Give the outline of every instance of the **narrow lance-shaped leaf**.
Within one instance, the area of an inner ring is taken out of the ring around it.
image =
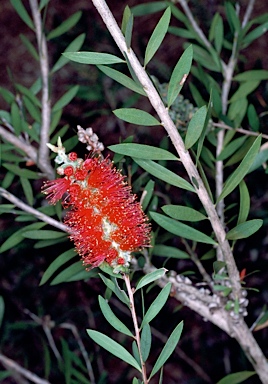
[[[180,58],[173,71],[170,80],[168,88],[167,101],[168,99],[168,107],[170,107],[173,103],[178,95],[183,86],[186,79],[190,71],[191,65],[192,65],[193,51],[192,45],[190,45],[184,52]]]
[[[160,268],[160,269],[154,271],[148,274],[141,278],[136,287],[136,291],[141,288],[145,286],[146,285],[150,284],[150,283],[155,281],[162,277],[167,271],[168,270],[164,268]]]
[[[168,283],[160,292],[147,311],[143,319],[141,327],[142,327],[146,324],[150,323],[157,315],[161,310],[165,304],[169,296],[171,288],[171,283]]]
[[[259,219],[254,219],[242,223],[233,228],[227,233],[226,238],[230,240],[236,240],[246,238],[250,236],[259,230],[263,223],[263,220]]]
[[[239,384],[246,380],[252,376],[256,374],[256,372],[254,371],[240,371],[242,372],[238,372],[230,374],[226,376],[216,383],[219,384]]]
[[[190,257],[187,253],[177,248],[171,246],[161,245],[163,244],[158,244],[154,246],[153,251],[153,255],[158,256],[166,257],[171,258],[185,259],[189,259]]]
[[[186,149],[190,148],[196,143],[200,136],[203,130],[206,119],[207,111],[207,107],[203,106],[195,112],[195,113],[191,119],[187,129],[185,141],[185,145]]]
[[[5,306],[4,301],[2,296],[0,296],[0,329],[1,327],[1,326],[4,314]]]
[[[61,23],[58,27],[53,30],[47,35],[47,39],[50,40],[56,37],[60,36],[68,31],[74,26],[75,26],[81,17],[82,15],[82,11],[79,11],[75,13],[66,20]]]
[[[150,38],[146,48],[145,55],[144,66],[146,66],[152,58],[158,49],[162,42],[167,32],[168,27],[170,22],[171,12],[170,7],[168,7],[165,11],[163,15],[156,26]]]
[[[79,260],[66,268],[63,270],[52,280],[50,285],[54,285],[67,282],[86,280],[90,279],[92,276],[96,277],[96,272],[94,269],[89,271],[86,270],[82,263],[83,262]]]
[[[65,93],[55,104],[52,109],[53,112],[55,112],[69,104],[71,100],[75,97],[78,91],[79,87],[77,84],[76,86],[74,86]]]
[[[87,332],[90,338],[102,347],[115,356],[124,361],[135,368],[139,371],[141,372],[141,368],[137,362],[131,354],[123,347],[112,339],[105,335],[97,331],[88,329]]]
[[[150,214],[152,218],[156,223],[169,232],[186,239],[208,244],[213,244],[213,245],[217,244],[212,238],[197,230],[191,227],[180,222],[155,212],[150,212]]]
[[[76,256],[77,256],[77,252],[73,249],[72,249],[65,252],[60,255],[52,262],[44,273],[41,280],[39,285],[42,285],[47,282],[50,277],[63,265],[70,260]]]
[[[131,143],[124,143],[122,144],[118,144],[109,146],[108,149],[109,149],[117,153],[137,158],[155,160],[179,160],[176,156],[164,149],[147,145]]]
[[[147,362],[146,361],[149,355],[151,347],[152,336],[149,324],[144,324],[141,334],[141,353],[143,362]]]
[[[156,362],[150,375],[149,380],[155,375],[158,371],[162,367],[173,352],[176,347],[181,335],[183,327],[183,322],[180,322],[174,330],[168,339]]]
[[[144,96],[146,96],[146,94],[142,87],[133,80],[124,74],[114,69],[107,66],[99,65],[101,66],[97,66],[101,71],[111,78],[119,83],[135,92],[140,94]]]
[[[198,211],[192,208],[179,205],[165,205],[161,208],[166,214],[175,219],[179,220],[195,222],[207,219],[205,215]]]
[[[68,45],[64,51],[65,52],[78,51],[82,46],[84,42],[86,34],[84,33],[82,33],[82,34],[78,36]],[[51,73],[54,73],[61,68],[67,63],[69,62],[69,59],[62,55],[60,57],[54,65],[51,71]]]
[[[254,161],[254,160],[258,153],[260,147],[261,141],[261,136],[259,136],[254,142],[247,153],[242,161],[235,171],[233,172],[227,180],[221,193],[217,201],[219,202],[221,200],[231,193],[238,185],[247,173],[251,166]]]
[[[117,109],[112,112],[119,118],[129,123],[146,126],[152,126],[161,125],[161,123],[154,117],[147,112],[144,111],[139,109],[133,108],[124,108],[120,109]]]
[[[152,175],[174,186],[185,189],[192,192],[196,192],[193,186],[188,182],[181,177],[164,167],[159,164],[154,162],[150,160],[139,159],[133,156],[133,160],[142,168],[148,172]]]
[[[240,184],[239,183],[240,199],[239,213],[238,217],[237,224],[240,224],[246,221],[249,213],[250,207],[250,197],[248,189],[246,183],[242,180]]]
[[[10,0],[11,3],[14,8],[23,21],[28,25],[28,27],[32,29],[33,30],[35,29],[32,20],[26,10],[24,6],[21,1],[22,0]]]
[[[99,301],[99,304],[102,312],[107,321],[119,332],[123,333],[129,336],[134,337],[131,332],[125,325],[122,321],[118,319],[116,315],[114,314],[106,300],[100,296],[98,297]]]
[[[64,52],[63,55],[70,60],[76,62],[83,64],[102,65],[106,65],[119,63],[123,63],[125,61],[120,58],[111,54],[94,52],[85,52],[81,51],[79,52]]]
[[[145,3],[137,5],[131,8],[131,10],[135,17],[136,16],[141,16],[155,13],[164,9],[168,6],[167,5],[166,1],[152,1],[154,2]]]

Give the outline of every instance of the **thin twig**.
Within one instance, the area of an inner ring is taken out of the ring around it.
[[[86,364],[87,369],[91,384],[95,384],[96,382],[93,371],[91,363],[87,352],[80,336],[78,332],[77,328],[74,324],[66,323],[62,323],[58,326],[62,328],[71,330],[72,333],[76,340],[81,352]]]
[[[40,137],[40,144],[38,152],[38,162],[43,164],[46,168],[50,178],[54,178],[54,171],[50,163],[49,158],[49,150],[47,144],[49,141],[49,134],[51,115],[51,110],[49,90],[49,66],[48,53],[46,41],[43,31],[42,19],[37,0],[29,0],[37,37],[39,56],[41,76],[42,86],[42,119]]]
[[[37,150],[32,146],[26,142],[23,138],[15,136],[12,132],[10,132],[5,128],[1,125],[0,126],[0,135],[3,139],[7,141],[13,145],[17,148],[23,151],[29,159],[30,159],[35,163],[37,163]]]
[[[242,28],[244,28],[248,22],[251,16],[253,9],[255,1],[256,0],[249,0],[247,7],[242,23]]]
[[[204,280],[208,285],[212,290],[213,288],[212,284],[212,280],[210,276],[206,271],[198,257],[189,244],[186,240],[182,238],[181,240],[185,247],[191,259],[197,267]]]
[[[146,370],[146,366],[143,360],[141,350],[141,348],[140,329],[139,329],[137,317],[135,309],[134,297],[130,282],[130,279],[128,274],[124,274],[123,276],[126,286],[130,303],[130,310],[132,317],[134,327],[135,331],[135,338],[137,345],[141,362],[142,372],[142,376],[143,382],[144,384],[148,384],[148,382]]]
[[[4,197],[6,199],[25,212],[29,213],[29,214],[33,215],[40,220],[61,230],[68,233],[69,232],[69,228],[67,226],[60,222],[46,215],[31,207],[19,199],[9,192],[3,188],[0,187],[0,196]]]
[[[256,137],[260,135],[260,132],[256,132],[245,130],[247,129],[239,128],[234,128],[227,125],[221,122],[219,123],[213,123],[213,126],[220,128],[222,128],[228,130],[235,130],[237,132],[244,134],[248,136],[256,136]],[[261,133],[263,139],[264,139],[268,140],[268,135]]]
[[[7,368],[12,372],[13,371],[17,372],[18,373],[26,378],[30,380],[34,383],[39,384],[51,384],[46,380],[42,379],[35,374],[28,370],[22,367],[17,363],[13,360],[0,353],[0,362]]]

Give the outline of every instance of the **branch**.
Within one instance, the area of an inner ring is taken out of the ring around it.
[[[147,74],[132,50],[127,48],[124,37],[114,18],[104,0],[92,0],[108,29],[122,53],[126,55],[134,71],[145,91],[153,107],[157,113],[173,144],[176,149],[183,164],[188,174],[191,181],[196,180],[198,188],[194,185],[196,192],[206,211],[217,239],[219,246],[222,251],[232,285],[235,297],[240,297],[241,286],[240,283],[239,273],[235,263],[229,243],[226,239],[226,234],[215,208],[211,200],[203,182],[193,162],[189,153],[185,148],[183,141],[158,93]]]
[[[32,146],[25,141],[22,137],[18,137],[14,135],[14,134],[10,132],[1,125],[0,126],[0,135],[3,139],[7,141],[13,145],[17,148],[22,150],[36,165],[37,161],[37,150]]]
[[[237,132],[250,136],[256,136],[256,137],[260,135],[260,132],[256,132],[245,130],[247,129],[239,128],[234,128],[230,126],[229,126],[222,122],[218,123],[214,123],[213,121],[213,126],[221,128],[228,130],[235,130]],[[264,139],[268,140],[268,135],[261,133],[263,139]]]
[[[15,372],[25,377],[33,382],[37,384],[51,384],[46,380],[42,379],[35,374],[26,369],[22,367],[13,360],[0,353],[0,361],[6,368],[12,372],[14,371]]]
[[[164,287],[168,282],[172,282],[172,297],[174,297],[184,305],[188,307],[200,315],[206,320],[208,320],[227,333],[231,337],[235,338],[243,349],[247,357],[253,366],[262,381],[263,384],[267,384],[268,372],[268,365],[267,360],[244,320],[241,318],[237,321],[235,321],[229,317],[227,312],[224,308],[221,303],[213,300],[213,296],[206,294],[200,289],[199,290],[188,283],[188,287],[185,278],[183,282],[183,276],[178,275],[174,272],[169,277],[165,276],[155,282],[161,287]],[[156,269],[153,265],[146,263],[143,269],[146,274],[155,271]]]
[[[40,144],[38,154],[38,163],[43,165],[47,170],[48,175],[49,173],[51,180],[54,176],[54,171],[50,163],[49,158],[49,150],[46,144],[49,142],[49,131],[50,127],[51,111],[49,91],[49,67],[47,46],[44,34],[42,28],[42,22],[41,15],[39,9],[37,0],[29,0],[37,37],[39,56],[41,74],[42,88],[42,120],[40,136]]]
[[[255,1],[256,0],[249,0],[247,7],[242,23],[242,28],[246,27],[245,26],[248,22],[252,13]]]
[[[19,199],[9,192],[3,188],[0,188],[0,195],[9,201],[22,210],[34,216],[40,220],[61,230],[62,231],[69,233],[69,228],[64,224],[50,217],[31,207]]]

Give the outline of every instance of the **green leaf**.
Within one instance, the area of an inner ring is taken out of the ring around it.
[[[221,71],[221,67],[220,65],[211,54],[212,53],[207,52],[207,50],[195,44],[193,44],[193,56],[196,61],[204,67],[208,69],[216,72],[220,72]]]
[[[136,157],[133,157],[133,159],[139,166],[152,175],[162,180],[171,185],[193,192],[195,192],[195,190],[193,186],[188,182],[181,177],[162,166],[161,165],[150,160],[137,159]]]
[[[163,15],[156,26],[148,42],[145,53],[144,67],[147,65],[154,55],[158,49],[162,42],[167,32],[171,16],[171,10],[169,6],[165,11]]]
[[[74,26],[75,26],[81,17],[82,15],[82,11],[79,11],[75,13],[66,20],[63,22],[56,28],[50,32],[47,36],[47,40],[50,40],[59,36],[67,32]]]
[[[228,240],[236,240],[246,238],[250,236],[259,230],[263,223],[263,220],[259,219],[254,219],[242,223],[237,225],[234,229],[233,227],[227,234],[226,237]]]
[[[41,124],[41,113],[39,109],[31,102],[31,100],[24,96],[23,97],[23,101],[26,108],[30,115],[34,120],[40,124]]]
[[[128,49],[130,48],[132,35],[133,26],[134,18],[129,6],[126,6],[124,10],[123,16],[122,25],[121,29],[124,36],[125,36],[126,44]]]
[[[170,246],[168,246],[164,245],[158,244],[154,246],[153,251],[153,255],[156,256],[161,256],[171,258],[184,259],[188,259],[190,258],[188,254],[185,252],[180,250],[180,249]]]
[[[191,65],[192,65],[193,51],[192,45],[190,45],[184,52],[180,58],[173,71],[170,80],[168,88],[167,101],[168,99],[168,107],[170,107],[173,103],[178,95],[183,86],[186,79],[190,71]]]
[[[60,255],[52,262],[44,273],[41,280],[39,285],[41,286],[41,285],[45,284],[54,273],[67,262],[76,256],[77,256],[77,251],[76,253],[75,249],[71,249],[65,252]]]
[[[114,268],[106,262],[102,262],[99,266],[98,268],[103,272],[111,276],[116,278],[116,279],[120,278],[118,279],[123,279],[123,276],[119,273],[114,273]]]
[[[185,221],[189,221],[194,222],[204,220],[208,218],[203,214],[189,207],[187,207],[179,205],[164,205],[161,209],[169,216],[173,218],[174,219]]]
[[[30,206],[33,206],[34,201],[32,188],[30,183],[28,179],[26,178],[20,177],[20,181],[23,188],[24,193],[28,202]]]
[[[118,285],[117,285],[112,281],[100,273],[99,274],[100,277],[104,283],[118,298],[118,299],[124,303],[129,306],[129,299],[125,292],[123,290],[119,289]]]
[[[203,243],[216,245],[217,244],[213,239],[201,232],[191,227],[173,219],[167,217],[161,214],[159,214],[155,212],[150,212],[150,214],[154,221],[163,228],[173,234],[181,237],[187,239]]]
[[[63,55],[64,56],[70,60],[76,62],[83,64],[102,65],[107,65],[111,64],[124,63],[124,60],[116,56],[109,54],[105,53],[91,52],[87,52],[81,51],[79,52],[64,52]]]
[[[48,239],[56,239],[67,236],[68,235],[64,232],[60,232],[51,230],[33,230],[31,231],[25,231],[23,234],[24,237],[31,239],[41,240]]]
[[[136,287],[136,292],[139,288],[140,289],[146,285],[147,285],[157,280],[163,276],[164,276],[167,271],[168,270],[164,268],[160,268],[142,277],[139,281]]]
[[[41,228],[47,224],[45,223],[33,223],[35,224],[31,224],[17,231],[10,236],[9,237],[6,241],[4,241],[0,248],[0,253],[4,252],[14,247],[24,240],[24,238],[23,233],[30,230],[36,230]]]
[[[30,41],[24,34],[20,34],[20,38],[22,42],[33,57],[35,60],[39,61],[39,56],[34,46]]]
[[[164,1],[154,1],[156,2],[151,2],[137,5],[131,8],[131,10],[134,16],[142,16],[155,13],[160,11],[166,8],[167,7],[167,3]]]
[[[246,114],[248,105],[248,101],[246,97],[245,98],[241,98],[231,103],[229,108],[228,110],[227,117],[234,122],[234,128],[240,127],[242,121]]]
[[[144,188],[144,190],[142,194],[141,203],[143,211],[147,208],[151,199],[153,195],[154,190],[155,182],[151,180],[150,179]]]
[[[242,180],[239,185],[240,197],[240,202],[239,213],[238,217],[237,224],[240,224],[246,221],[249,213],[250,207],[250,197],[248,189],[245,182]]]
[[[239,74],[235,76],[234,76],[233,80],[238,81],[257,81],[268,80],[268,70],[251,70]]]
[[[62,283],[77,281],[90,279],[92,277],[96,277],[96,272],[94,269],[89,271],[86,270],[82,263],[82,261],[77,261],[62,271],[52,280],[50,285],[54,285]]]
[[[122,321],[118,319],[116,315],[114,314],[106,300],[99,295],[98,298],[100,307],[103,314],[106,320],[119,332],[127,335],[131,337],[134,337],[130,330],[128,329]]]
[[[76,96],[76,95],[79,89],[79,86],[77,85],[71,88],[55,103],[52,109],[53,112],[55,112],[61,109],[71,102],[70,101]]]
[[[154,117],[147,112],[144,111],[139,109],[133,108],[124,108],[120,109],[117,109],[112,112],[119,118],[129,123],[146,126],[150,126],[161,125],[161,123]]]
[[[146,97],[146,93],[140,85],[130,78],[122,73],[112,68],[106,66],[100,65],[98,66],[97,66],[101,71],[111,78],[119,83],[135,92],[140,94]]]
[[[11,116],[12,126],[14,127],[15,133],[18,137],[20,134],[22,129],[21,128],[21,114],[18,106],[16,102],[12,102],[11,107]]]
[[[152,336],[149,324],[145,323],[147,324],[144,324],[141,334],[141,353],[143,362],[146,362],[150,353],[151,348]]]
[[[124,361],[128,364],[132,366],[136,369],[141,372],[141,369],[139,365],[132,355],[123,347],[112,339],[105,335],[97,331],[91,330],[88,329],[87,332],[90,338],[99,345],[115,356]]]
[[[16,84],[16,88],[20,93],[24,95],[36,106],[40,108],[41,108],[41,103],[31,90],[19,84]]]
[[[254,371],[240,371],[242,372],[238,372],[230,374],[226,376],[216,383],[219,384],[237,384],[241,383],[246,380],[250,377],[256,374],[256,372]]]
[[[217,52],[220,53],[221,51],[222,46],[224,37],[224,31],[223,20],[220,14],[217,12],[214,16],[212,21],[211,26],[209,33],[209,39],[210,41],[214,40],[215,42],[215,47]]]
[[[238,185],[242,180],[247,173],[254,161],[254,160],[258,153],[260,147],[261,141],[261,136],[258,136],[258,137],[254,142],[247,153],[242,161],[235,171],[232,173],[226,181],[223,189],[217,201],[218,202],[224,198],[232,192]]]
[[[196,143],[200,136],[203,130],[206,119],[207,111],[207,107],[203,106],[195,112],[189,123],[185,139],[185,145],[186,149],[190,148]]]
[[[243,48],[245,48],[255,40],[259,37],[266,33],[268,29],[268,21],[265,22],[257,27],[246,35],[243,40]]]
[[[155,160],[179,160],[176,156],[164,149],[151,146],[147,145],[131,143],[124,143],[122,144],[112,145],[107,148],[111,150],[111,151],[124,155],[137,158]]]
[[[255,159],[248,172],[249,173],[257,169],[265,163],[267,162],[268,158],[268,149],[262,149],[264,150],[260,150],[260,151],[257,155]]]
[[[237,31],[235,32],[239,32],[241,27],[240,25],[240,21],[234,7],[230,2],[226,2],[225,5],[226,10],[226,14],[228,21],[229,24],[231,28],[232,32]]]
[[[21,1],[22,0],[10,0],[11,3],[14,8],[23,21],[28,25],[28,27],[32,29],[33,30],[35,30],[34,24],[33,24],[32,20],[29,15]]]
[[[2,296],[0,296],[0,329],[2,324],[5,308],[5,304]]]
[[[233,95],[229,101],[229,103],[233,103],[233,102],[245,97],[250,94],[259,86],[260,82],[259,80],[251,80],[242,83],[237,90]]]
[[[183,326],[183,322],[180,322],[174,330],[168,339],[156,362],[150,375],[149,380],[152,378],[165,363],[168,359],[175,349],[180,338],[182,332]]]
[[[260,125],[260,120],[255,107],[253,104],[248,105],[247,115],[249,123],[249,124],[254,131],[259,131]]]
[[[81,48],[84,42],[86,35],[85,33],[82,33],[71,42],[64,51],[64,52],[68,52],[77,51]],[[69,59],[62,55],[60,57],[54,65],[52,69],[51,68],[51,73],[54,73],[64,66],[65,64],[69,62]]]
[[[158,314],[161,310],[165,304],[169,296],[172,285],[173,284],[169,283],[165,285],[165,286],[160,292],[156,298],[152,303],[148,309],[143,319],[141,327],[145,325],[150,323]]]
[[[241,147],[247,138],[246,135],[244,135],[230,142],[222,151],[217,158],[217,161],[224,160],[231,156],[234,153]]]

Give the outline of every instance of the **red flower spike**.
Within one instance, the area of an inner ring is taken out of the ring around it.
[[[121,173],[113,167],[113,163],[109,159],[89,158],[82,162],[74,162],[71,167],[66,159],[65,178],[47,182],[44,187],[44,192],[53,203],[62,198],[65,192],[69,193],[63,201],[63,207],[69,206],[70,210],[65,218],[65,223],[71,230],[70,238],[74,241],[77,251],[80,255],[85,265],[91,268],[98,266],[105,261],[112,266],[115,271],[124,270],[128,267],[131,259],[131,253],[149,245],[150,239],[150,225],[135,196],[131,194],[131,189],[125,181]],[[74,172],[69,174],[66,169],[74,167]],[[70,153],[68,159],[75,158]]]

